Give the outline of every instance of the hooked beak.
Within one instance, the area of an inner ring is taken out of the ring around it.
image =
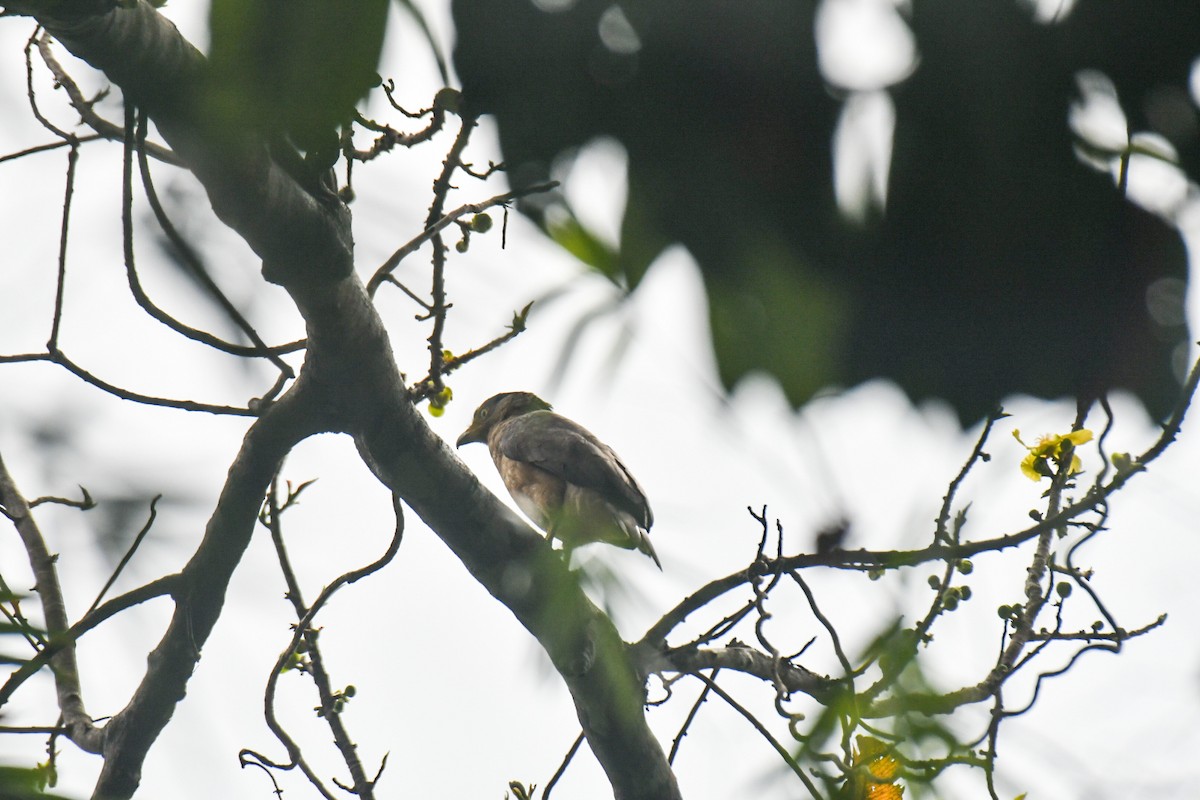
[[[465,444],[477,442],[483,442],[487,439],[485,435],[473,422],[458,438],[456,442],[456,447],[461,447]]]

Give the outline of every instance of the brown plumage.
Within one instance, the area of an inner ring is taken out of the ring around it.
[[[551,405],[529,392],[509,392],[492,396],[479,407],[470,426],[457,440],[458,447],[471,442],[485,442],[505,485],[520,508],[552,538],[559,538],[566,551],[583,544],[601,541],[627,549],[636,549],[652,558],[661,570],[661,564],[647,535],[654,519],[645,494],[614,451],[581,426],[551,411]]]

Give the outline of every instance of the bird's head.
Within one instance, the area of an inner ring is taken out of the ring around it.
[[[488,434],[496,425],[506,420],[531,412],[551,409],[551,405],[534,394],[527,392],[508,392],[495,395],[484,402],[476,410],[471,424],[457,439],[456,446],[460,447],[465,444],[475,442],[486,442]]]

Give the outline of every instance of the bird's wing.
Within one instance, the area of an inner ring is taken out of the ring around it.
[[[585,428],[566,418],[547,410],[525,414],[507,421],[497,430],[499,450],[505,457],[534,465],[575,485],[595,490],[613,506],[630,514],[645,529],[649,529],[654,519],[644,492],[613,450],[599,440]]]

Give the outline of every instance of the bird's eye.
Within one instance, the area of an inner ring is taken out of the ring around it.
[[[490,409],[485,408],[478,410],[478,418],[481,420],[485,419],[489,415]]]

